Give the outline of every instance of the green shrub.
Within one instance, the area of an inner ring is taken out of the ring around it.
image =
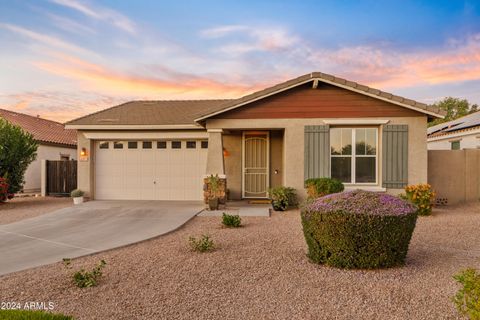
[[[229,215],[225,213],[223,213],[222,216],[222,224],[226,226],[226,227],[230,227],[237,228],[241,226],[241,219],[239,215]]]
[[[343,268],[367,268],[365,269],[388,267],[403,265],[408,250],[408,246],[415,226],[417,217],[415,207],[402,199],[390,195],[364,191],[357,190],[335,194],[328,195],[313,201],[302,209],[301,215],[304,234],[308,248],[308,256],[313,262]]]
[[[342,192],[344,190],[344,186],[342,182],[336,179],[324,177],[325,178],[313,178],[305,180],[305,186],[307,190],[308,198],[310,199],[314,199],[330,194]]]
[[[208,235],[201,235],[203,236],[199,239],[194,238],[196,237],[190,237],[189,240],[189,244],[192,250],[198,252],[206,252],[214,250],[215,247],[213,242]]]
[[[420,215],[430,215],[432,211],[433,204],[435,199],[435,192],[431,188],[430,184],[419,184],[415,185],[409,185],[405,187],[406,194],[400,196],[404,199],[409,201],[414,204],[417,208],[417,213]]]
[[[9,186],[8,194],[14,194],[22,190],[24,182],[24,174],[31,162],[35,160],[38,145],[32,134],[24,131],[21,127],[14,125],[7,121],[0,118],[0,176],[6,179]]]
[[[84,195],[84,191],[83,191],[79,189],[73,189],[75,190],[71,191],[70,196],[73,198],[78,197],[82,197]]]
[[[454,297],[453,300],[457,308],[462,315],[467,316],[471,320],[480,320],[480,274],[474,269],[468,269],[454,276],[455,281],[456,280],[463,286],[457,293]]]
[[[102,259],[91,271],[87,271],[83,268],[78,271],[74,272],[72,276],[74,282],[76,286],[80,288],[90,287],[97,286],[99,279],[103,274],[102,270],[106,266],[106,262]],[[64,258],[63,261],[66,268],[71,268],[71,259]]]
[[[297,200],[295,188],[279,186],[281,187],[277,187],[269,189],[269,196],[273,206],[274,210],[279,211],[283,211],[289,208],[289,207],[293,207],[297,205]]]
[[[42,311],[20,310],[0,310],[0,320],[73,320],[73,317],[60,314],[55,314]]]

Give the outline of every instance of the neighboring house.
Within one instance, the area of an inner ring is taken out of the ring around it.
[[[15,125],[20,126],[23,130],[32,134],[39,145],[37,151],[37,158],[29,166],[25,174],[25,183],[23,189],[24,192],[39,192],[41,188],[41,160],[69,160],[76,159],[77,137],[76,130],[65,129],[63,124],[57,122],[7,110],[0,109],[0,117]]]
[[[449,150],[472,149],[480,149],[480,111],[476,112],[458,119],[436,125],[428,128],[428,150]]]
[[[80,156],[78,166],[78,187],[97,199],[201,200],[203,196],[203,180],[206,175],[217,174],[226,181],[230,199],[263,198],[268,197],[268,187],[291,186],[304,198],[304,180],[313,177],[334,177],[343,181],[347,187],[399,193],[406,184],[427,182],[427,143],[426,138],[427,122],[431,119],[444,117],[443,112],[437,108],[326,74],[313,72],[235,100],[153,101],[132,101],[68,122],[65,127],[78,130],[78,148]]]

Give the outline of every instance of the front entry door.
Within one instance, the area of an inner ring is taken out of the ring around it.
[[[243,198],[268,198],[269,178],[269,132],[259,132],[244,132],[243,135]]]

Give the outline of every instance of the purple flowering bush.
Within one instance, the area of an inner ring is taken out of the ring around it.
[[[386,194],[357,190],[323,196],[304,206],[301,213],[303,229],[308,248],[308,256],[313,262],[343,268],[382,268],[403,265],[408,251],[408,246],[415,227],[417,216],[417,209],[409,203],[397,197]]]

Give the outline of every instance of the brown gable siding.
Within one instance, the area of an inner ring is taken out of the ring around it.
[[[422,113],[354,92],[327,84],[319,84],[317,89],[313,89],[310,83],[289,90],[261,100],[215,116],[215,118],[230,119],[239,119],[286,118],[345,118],[368,117],[400,117],[425,116]]]

